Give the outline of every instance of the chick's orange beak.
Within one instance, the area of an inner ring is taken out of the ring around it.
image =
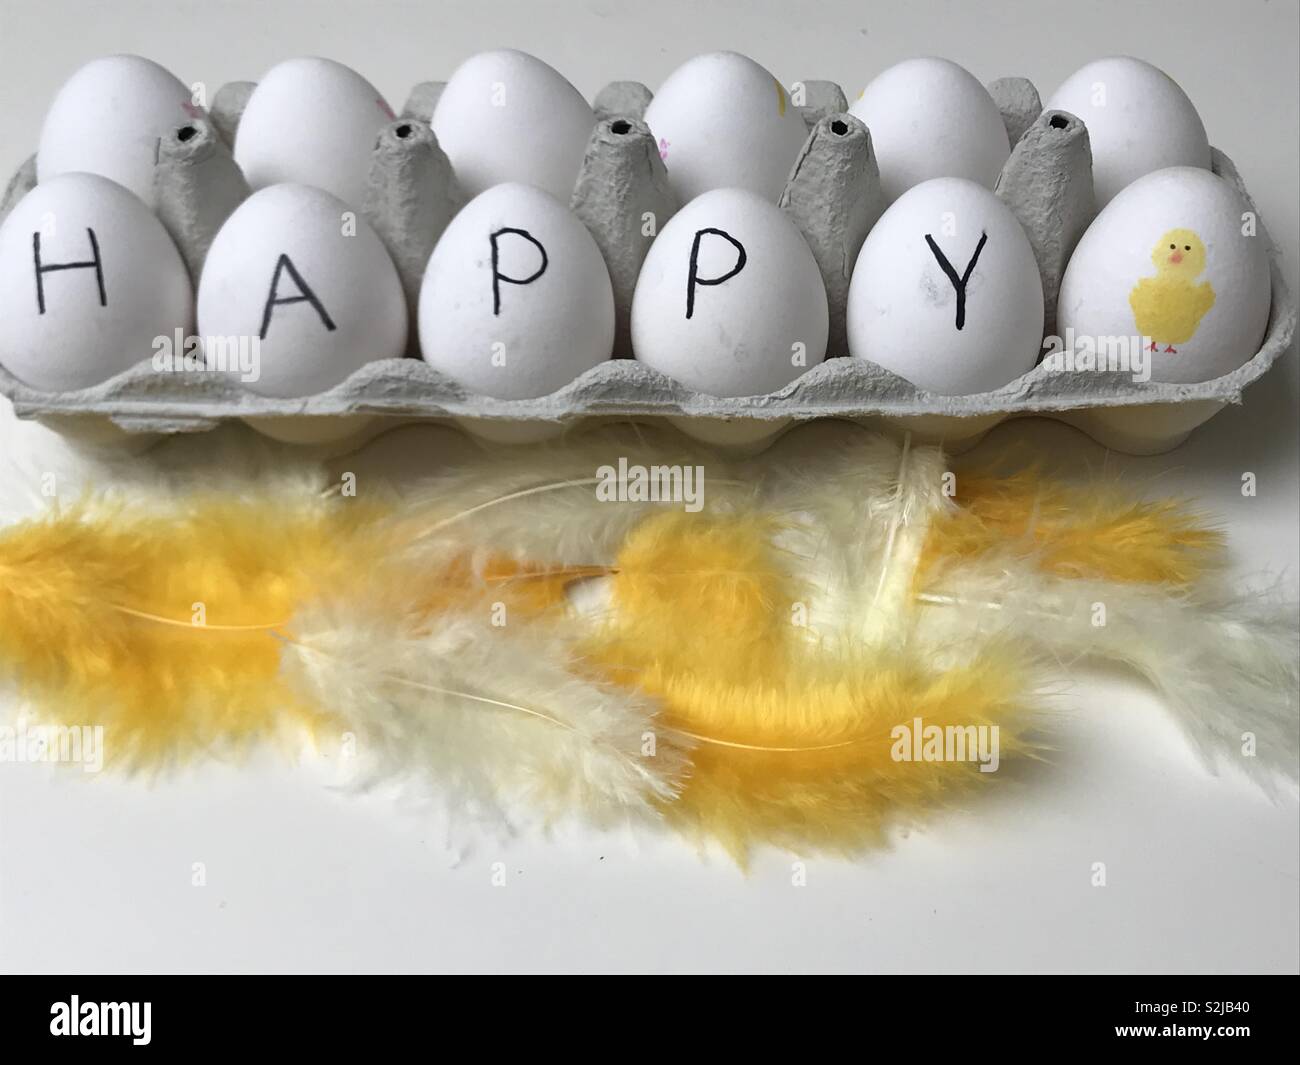
[[[1170,255],[1169,260],[1172,264],[1180,264],[1183,260],[1183,254],[1177,251]]]

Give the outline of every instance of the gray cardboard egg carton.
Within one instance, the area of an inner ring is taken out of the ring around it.
[[[1002,388],[972,396],[929,394],[870,361],[831,357],[776,393],[725,399],[697,393],[629,357],[628,322],[632,291],[649,243],[640,236],[642,212],[653,211],[661,226],[677,207],[653,136],[641,120],[652,93],[637,82],[615,82],[594,100],[598,117],[571,203],[594,237],[610,269],[617,309],[616,356],[547,397],[510,401],[472,394],[416,357],[370,362],[330,391],[296,400],[260,397],[224,375],[156,371],[148,358],[104,383],[74,392],[52,393],[30,388],[0,369],[0,389],[11,398],[18,414],[93,437],[200,431],[239,417],[282,439],[312,441],[372,430],[377,419],[470,421],[484,435],[517,440],[585,421],[667,416],[705,437],[732,444],[759,444],[794,422],[836,416],[966,447],[1008,416],[1045,413],[1075,425],[1105,445],[1138,454],[1168,450],[1264,374],[1291,342],[1297,316],[1270,241],[1272,304],[1264,346],[1237,369],[1215,380],[1192,384],[1138,383],[1124,373],[1053,373],[1041,365]],[[805,235],[824,276],[831,309],[830,356],[847,354],[845,311],[851,266],[882,201],[869,130],[847,112],[843,90],[830,82],[803,82],[803,114],[811,132],[779,203]],[[1003,78],[990,85],[1014,147],[995,190],[1023,223],[1044,280],[1046,334],[1055,333],[1055,302],[1068,257],[1094,215],[1090,146],[1082,121],[1066,112],[1043,112],[1035,86],[1023,78]],[[393,254],[414,316],[423,268],[437,238],[464,199],[428,122],[443,83],[428,82],[415,87],[401,116],[378,136],[363,212]],[[195,280],[219,226],[249,192],[229,149],[253,83],[224,85],[209,115],[160,143],[156,183],[159,216],[174,237]],[[36,180],[31,159],[12,178],[0,208],[0,220]],[[1249,198],[1231,161],[1215,149],[1212,168]]]

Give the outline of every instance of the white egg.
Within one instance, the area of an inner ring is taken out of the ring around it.
[[[784,386],[825,358],[829,316],[825,285],[809,247],[794,223],[770,199],[745,189],[715,189],[696,198],[675,214],[652,244],[637,281],[631,312],[632,345],[636,358],[693,389],[716,396],[763,395]]]
[[[529,185],[506,182],[481,193],[456,215],[433,249],[421,287],[418,313],[422,356],[429,364],[474,392],[505,400],[548,395],[612,355],[615,304],[607,268],[593,237],[567,207],[545,191]]]
[[[253,374],[240,374],[249,390],[266,396],[291,397],[315,394],[335,386],[368,361],[404,355],[408,326],[406,304],[396,269],[376,233],[340,199],[318,188],[283,183],[259,191],[243,202],[227,220],[213,241],[200,279],[197,306],[198,328],[209,364],[222,370],[216,346],[257,342],[259,357]]]
[[[178,329],[188,333],[192,320],[192,287],[181,256],[160,222],[138,198],[116,183],[98,175],[71,172],[45,180],[22,199],[0,227],[0,363],[16,377],[34,387],[51,391],[72,390],[99,383],[151,356],[160,337],[171,341]]]
[[[683,204],[713,188],[746,188],[775,203],[809,134],[805,122],[780,82],[766,69],[749,58],[729,51],[700,55],[679,66],[662,84],[643,116],[656,139],[674,191]]]
[[[1064,110],[1081,118],[1088,130],[1092,152],[1095,196],[1098,207],[1104,207],[1121,189],[1146,173],[1173,166],[1211,167],[1210,149],[1202,120],[1184,92],[1164,71],[1133,57],[1112,57],[1091,62],[1069,77],[1045,105],[1049,109]]]
[[[1230,372],[1257,352],[1265,332],[1271,299],[1268,255],[1264,235],[1255,230],[1253,209],[1231,185],[1207,170],[1178,166],[1146,175],[1123,189],[1096,218],[1078,244],[1064,274],[1058,305],[1058,328],[1066,348],[1075,351],[1145,350],[1147,364],[1134,366],[1130,352],[1128,368],[1165,382],[1198,382]]]
[[[38,181],[43,182],[63,173],[80,172],[99,174],[124,186],[152,207],[154,203],[153,178],[158,141],[202,112],[193,104],[191,91],[166,69],[148,59],[132,55],[120,55],[96,59],[80,68],[60,89],[46,115],[41,132],[37,158]]]
[[[589,104],[572,84],[546,63],[523,52],[507,49],[476,54],[457,68],[439,96],[430,125],[451,162],[459,184],[470,195],[476,195],[494,185],[507,182],[523,182],[540,187],[568,205],[596,118]]]
[[[992,189],[1011,151],[1001,112],[985,87],[964,68],[945,59],[926,57],[899,62],[874,78],[849,110],[870,129],[886,200],[892,201],[920,182],[939,177],[961,177]]]
[[[936,178],[913,187],[890,206],[867,237],[854,268],[848,300],[847,327],[851,355],[872,361],[926,390],[947,396],[996,390],[1033,368],[1041,348],[1044,313],[1042,286],[1033,251],[1019,222],[1007,207],[982,185],[960,178]]]
[[[307,57],[281,62],[265,75],[249,98],[239,123],[233,153],[253,190],[280,183],[296,183],[317,186],[357,208],[361,204],[376,138],[383,126],[394,119],[394,113],[377,89],[358,73],[343,65],[325,58]]]

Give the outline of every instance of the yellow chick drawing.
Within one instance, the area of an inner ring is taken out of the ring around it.
[[[1141,278],[1130,292],[1129,300],[1139,333],[1153,340],[1148,350],[1159,351],[1159,343],[1165,343],[1165,353],[1177,353],[1176,344],[1185,343],[1193,337],[1201,320],[1215,303],[1215,293],[1208,281],[1197,283],[1196,279],[1206,267],[1206,249],[1197,234],[1188,229],[1173,229],[1164,234],[1150,255],[1156,269],[1156,277]]]

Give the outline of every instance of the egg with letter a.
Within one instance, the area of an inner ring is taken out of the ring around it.
[[[373,151],[380,130],[395,117],[390,106],[370,82],[347,66],[325,58],[305,57],[279,63],[266,74],[249,97],[238,126],[233,154],[253,190],[280,183],[296,183],[321,187],[356,208],[361,205]]]
[[[1058,327],[1065,345],[1077,353],[1093,348],[1098,360],[1113,361],[1109,352],[1141,348],[1146,356],[1135,368],[1131,351],[1127,368],[1159,382],[1195,382],[1209,380],[1234,370],[1258,351],[1265,332],[1271,301],[1268,253],[1252,207],[1237,189],[1207,169],[1177,166],[1143,176],[1122,190],[1096,218],[1079,242],[1063,276],[1058,305]]]
[[[715,188],[745,188],[775,203],[780,196],[808,134],[806,123],[783,86],[770,72],[750,58],[731,52],[716,52],[695,57],[673,71],[656,92],[643,117],[657,141],[674,192],[683,203]]]
[[[522,182],[538,186],[568,205],[597,116],[579,91],[551,66],[522,51],[503,49],[476,54],[455,70],[440,95],[429,123],[451,163],[460,187],[471,197],[499,183]]]
[[[938,177],[962,177],[992,190],[1011,149],[999,108],[985,87],[963,67],[942,58],[920,57],[897,63],[872,80],[849,110],[870,129],[886,200],[891,202],[918,183]]]
[[[889,207],[867,237],[855,265],[848,298],[847,329],[851,354],[892,371],[922,389],[942,395],[970,394],[997,389],[1032,369],[1040,352],[1044,320],[1042,285],[1033,251],[1019,222],[1007,207],[983,186],[961,178],[936,178],[911,188]]]
[[[38,181],[43,182],[63,173],[81,172],[98,174],[120,183],[151,207],[155,204],[153,181],[158,141],[202,112],[192,101],[192,91],[161,65],[136,55],[118,55],[96,59],[77,70],[58,92],[47,113],[41,130],[37,159]]]
[[[1093,162],[1094,189],[1098,208],[1102,208],[1127,185],[1147,173],[1174,166],[1191,166],[1209,170],[1211,163],[1210,147],[1202,120],[1185,92],[1165,72],[1139,59],[1123,56],[1101,59],[1088,64],[1069,77],[1048,101],[1047,108],[1068,111],[1082,120],[1088,130]]]
[[[375,231],[344,202],[325,191],[305,185],[280,184],[255,192],[227,219],[210,248],[198,286],[197,319],[207,364],[214,369],[234,371],[235,366],[222,364],[223,353],[256,348],[251,372],[241,363],[239,376],[251,392],[274,397],[297,397],[327,391],[369,361],[404,355],[409,318],[397,270]]]
[[[419,333],[422,356],[431,365],[475,393],[503,399],[531,398],[550,394],[611,356],[614,332],[614,298],[608,271],[594,239],[573,213],[550,194],[529,184],[505,183],[482,192],[454,217],[434,248],[423,279],[419,299]]]
[[[0,226],[0,365],[29,386],[50,391],[74,390],[102,382],[151,356],[160,337],[170,341],[178,330],[188,334],[192,318],[192,288],[184,262],[163,225],[133,193],[103,176],[85,173],[67,173],[47,179],[26,195]]]
[[[652,244],[637,281],[630,313],[634,357],[700,393],[726,397],[762,395],[784,387],[825,358],[830,316],[823,279],[805,239],[788,216],[764,196],[745,189],[716,189],[696,198],[675,214]]]

